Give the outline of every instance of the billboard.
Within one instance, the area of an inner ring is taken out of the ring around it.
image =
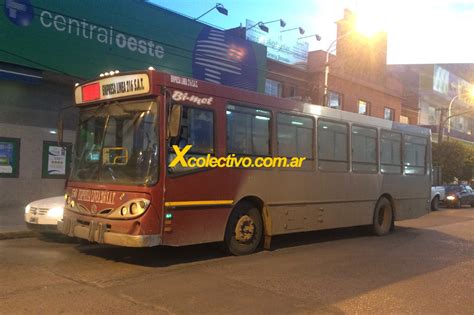
[[[267,57],[274,60],[285,63],[294,65],[297,64],[306,64],[309,46],[308,42],[297,40],[294,36],[295,32],[281,32],[280,27],[276,26],[275,27],[269,26],[269,33],[262,31],[257,25],[258,22],[246,19],[246,38],[250,41],[264,45],[267,47]]]
[[[264,46],[253,43],[143,1],[131,0],[67,0],[0,0],[0,61],[38,69],[54,71],[85,79],[97,77],[99,73],[115,70],[126,71],[142,70],[152,66],[158,70],[227,85],[235,86],[263,92],[266,66],[266,50]]]

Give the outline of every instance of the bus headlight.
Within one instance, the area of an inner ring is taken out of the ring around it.
[[[58,218],[62,218],[63,214],[63,208],[61,207],[56,207],[49,210],[48,210],[47,214],[49,217]]]
[[[447,196],[446,199],[452,201],[456,199],[456,197],[451,195],[449,196]]]
[[[31,206],[28,204],[25,208],[25,214],[29,213]]]
[[[134,199],[128,201],[109,213],[102,215],[105,217],[112,219],[128,219],[137,217],[143,214],[147,209],[150,203],[150,201],[144,198],[140,198]]]

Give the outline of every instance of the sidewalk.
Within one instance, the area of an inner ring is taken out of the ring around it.
[[[28,229],[24,221],[24,209],[22,205],[13,205],[11,206],[6,206],[0,207],[0,240],[14,238],[18,238],[31,237],[36,235],[36,233]]]

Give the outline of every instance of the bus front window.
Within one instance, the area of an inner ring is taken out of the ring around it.
[[[153,101],[132,102],[108,104],[82,110],[80,116],[79,128],[77,136],[73,170],[71,174],[71,181],[79,181],[109,183],[141,185],[151,185],[157,182],[158,174],[158,152],[157,103]]]

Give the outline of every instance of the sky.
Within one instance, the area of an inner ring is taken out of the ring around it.
[[[305,30],[304,36],[318,34],[323,38],[319,42],[313,37],[304,40],[308,41],[310,50],[327,50],[332,41],[336,40],[336,21],[343,17],[344,7],[352,10],[371,25],[388,33],[388,52],[387,63],[393,64],[448,63],[474,63],[474,0],[290,0],[218,0],[229,11],[228,16],[221,15],[215,9],[203,17],[199,21],[224,29],[245,25],[247,19],[264,22],[282,19],[286,22],[286,27],[281,29],[277,23],[267,24],[272,32],[299,27]],[[195,18],[217,4],[216,0],[150,0],[150,2],[187,16]],[[296,30],[282,33],[289,42],[296,41],[301,35]]]

